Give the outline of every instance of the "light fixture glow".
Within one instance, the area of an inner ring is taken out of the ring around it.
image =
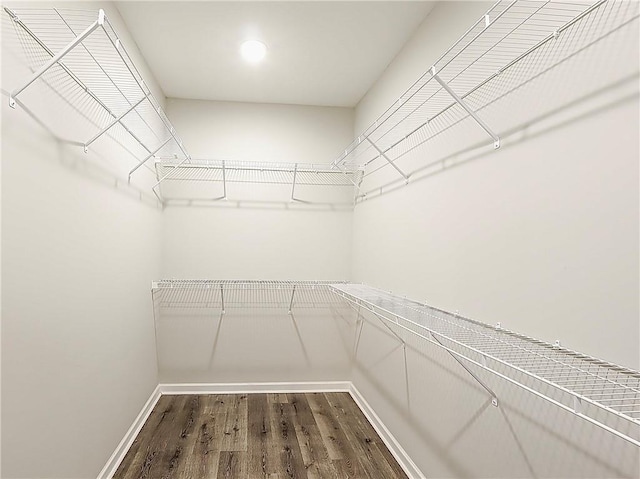
[[[256,63],[260,61],[265,57],[267,48],[265,44],[259,41],[255,40],[249,40],[242,43],[240,50],[242,55],[245,60],[251,63]]]

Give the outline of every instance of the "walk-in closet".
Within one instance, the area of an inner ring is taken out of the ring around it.
[[[634,0],[365,1],[51,1],[1,3],[1,410],[0,477],[8,479],[201,479],[638,478],[640,471],[640,3]]]

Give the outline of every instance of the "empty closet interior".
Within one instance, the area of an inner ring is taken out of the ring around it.
[[[495,2],[8,2],[2,4],[2,436],[1,475],[7,478],[154,477],[151,447],[177,448],[167,462],[175,477],[549,477],[632,478],[640,475],[640,212],[639,205],[640,113],[640,2],[623,0],[502,0]],[[208,432],[207,423],[182,430],[178,442],[191,434],[186,452],[171,442],[163,414],[207,414],[227,418]],[[292,431],[300,444],[257,442],[267,423]],[[256,460],[259,446],[275,451],[274,459]],[[326,465],[313,452],[316,446],[325,452]]]

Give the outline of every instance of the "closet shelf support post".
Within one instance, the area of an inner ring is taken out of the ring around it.
[[[436,72],[435,66],[432,66],[430,70],[432,76],[462,108],[464,108],[476,122],[494,141],[494,148],[496,149],[500,147],[500,139],[484,121],[466,104],[464,100],[453,91],[447,83],[442,80]]]
[[[11,92],[9,96],[9,106],[14,109],[16,104],[15,99],[19,94],[33,83],[72,50],[81,43],[94,31],[99,27],[103,26],[105,19],[105,12],[100,8],[98,15],[98,19],[94,22],[57,54],[51,58],[48,62],[41,66],[25,84]]]

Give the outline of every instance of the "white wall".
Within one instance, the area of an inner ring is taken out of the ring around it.
[[[439,163],[408,185],[358,204],[354,212],[353,279],[477,319],[550,341],[560,339],[565,346],[637,369],[639,364],[638,245],[638,162],[639,152],[637,28],[621,40],[612,39],[590,57],[578,56],[558,69],[558,73],[523,89],[500,106],[483,112],[488,122],[506,133],[501,149],[494,152],[488,140],[486,148]],[[371,326],[365,326],[352,376],[356,385],[421,468],[429,477],[638,477],[638,450],[634,447],[492,378],[485,378],[501,400],[500,409],[486,405],[487,395],[452,359],[424,345],[417,345],[425,354],[408,350],[409,385],[405,383],[402,351],[394,338]],[[363,131],[389,104],[482,14],[488,5],[466,2],[439,3],[356,110],[356,132]],[[525,130],[507,132],[529,113],[535,117],[550,98],[559,106],[571,101],[586,81],[595,79],[594,64],[599,72],[624,74],[618,86],[596,85],[600,92],[529,125]],[[439,158],[417,153],[401,166],[417,168]],[[387,167],[381,181],[391,181],[398,173]],[[465,136],[457,138],[464,147]]]
[[[297,190],[302,197],[314,199],[314,204],[289,202],[291,185],[248,185],[229,183],[228,200],[211,203],[206,206],[168,206],[164,212],[163,278],[321,280],[343,280],[350,278],[352,209],[323,203],[311,188]],[[196,317],[186,313],[157,319],[161,381],[184,382],[209,382],[347,380],[351,371],[341,339],[345,323],[329,309],[305,310],[295,307],[293,316],[288,316],[286,307],[256,304],[249,310],[230,307],[222,318],[217,311],[197,312]],[[234,103],[168,99],[168,114],[183,136],[186,147],[194,158],[245,160],[271,162],[328,163],[353,135],[353,109]]]
[[[2,438],[2,478],[95,478],[158,383],[151,302],[149,283],[159,275],[161,258],[161,209],[123,181],[117,182],[137,159],[124,156],[122,149],[105,140],[86,156],[80,146],[58,139],[37,123],[21,108],[10,110],[7,96],[2,95]],[[9,91],[30,74],[11,49],[17,45],[3,37],[2,90]],[[79,126],[73,116],[54,111],[45,100],[39,119],[64,131],[66,138],[75,139]],[[106,5],[108,16],[117,28],[120,23],[117,11]],[[74,3],[73,7],[95,9],[99,6]],[[119,28],[129,52],[134,54],[123,30]],[[32,86],[37,96],[39,85]]]
[[[168,278],[288,279],[339,280],[350,278],[352,210],[324,204],[305,205],[289,202],[290,185],[245,185],[233,183],[228,185],[228,200],[201,207],[169,207],[165,209],[164,232],[163,275]],[[248,160],[272,162],[328,163],[353,136],[353,110],[336,108],[233,103],[168,99],[167,111],[193,158]],[[302,197],[313,192],[301,190]]]
[[[632,78],[619,89],[557,114],[557,121],[548,119],[503,139],[503,148],[494,152],[489,144],[475,159],[358,206],[354,222],[354,279],[429,301],[433,305],[491,323],[501,321],[504,326],[552,342],[559,338],[564,345],[635,369],[640,366],[638,310],[638,118],[637,79]],[[361,131],[406,88],[410,76],[422,71],[480,15],[485,5],[456,2],[437,6],[381,79],[357,107],[355,131]],[[511,101],[509,110],[494,122],[509,127],[521,108],[519,96]],[[563,81],[575,83],[569,90],[579,88],[581,71],[579,62]],[[525,108],[544,101],[544,89],[536,89]],[[609,62],[603,70],[619,68],[628,56]],[[568,92],[555,88],[559,106]],[[639,68],[631,50],[631,64],[621,68]],[[429,158],[414,159],[428,164]],[[388,178],[396,174],[388,167]]]
[[[186,292],[179,292],[171,299],[174,290],[165,290],[166,296],[156,293],[155,305],[160,381],[172,383],[217,383],[323,381],[350,381],[351,348],[354,332],[351,308],[324,287],[296,287],[278,285],[250,286],[246,289],[237,289],[227,284],[223,290],[225,310],[222,314],[219,298],[206,305],[207,292],[197,292],[201,305],[182,308],[178,299]]]
[[[208,101],[168,98],[167,111],[178,131],[182,132],[184,142],[193,158],[208,158],[276,162],[328,163],[338,156],[341,150],[353,137],[353,109],[348,108]]]

